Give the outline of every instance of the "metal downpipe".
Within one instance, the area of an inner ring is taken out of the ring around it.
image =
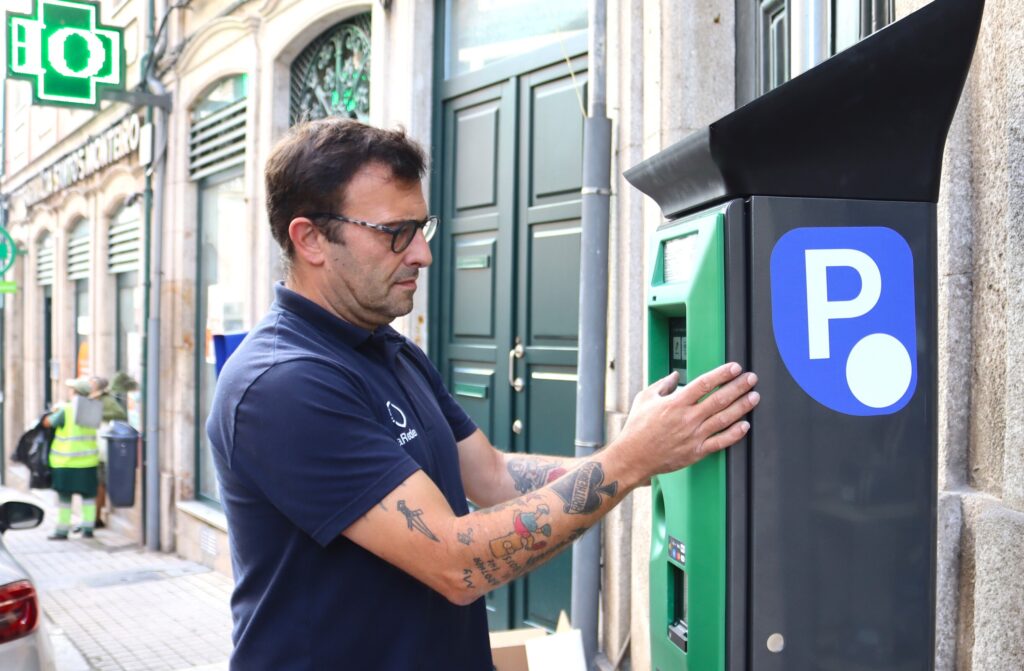
[[[145,474],[144,529],[146,548],[157,552],[160,548],[160,454],[159,445],[160,369],[160,302],[162,279],[162,233],[165,198],[166,153],[168,132],[168,111],[151,106],[149,111],[154,127],[152,167],[147,174],[147,218],[145,256],[147,290],[145,300],[144,371],[144,454]],[[166,89],[153,73],[155,64],[164,50],[157,43],[160,36],[154,33],[157,17],[155,0],[148,0],[148,57],[145,65],[143,86],[150,92],[159,95],[166,94]]]
[[[145,511],[146,547],[151,550],[160,550],[160,473],[159,448],[160,348],[162,265],[162,231],[165,195],[166,152],[168,129],[168,114],[165,110],[154,108],[153,211],[150,234],[149,310],[146,327],[146,397],[145,408],[146,506]],[[158,79],[151,75],[147,79],[147,88],[153,93],[161,95],[166,93],[166,89]]]
[[[587,458],[604,445],[605,372],[607,341],[608,265],[611,143],[611,122],[606,116],[606,35],[607,9],[605,0],[590,0],[589,87],[589,113],[584,123],[582,218],[580,262],[579,334],[575,453],[578,458]],[[598,522],[576,543],[572,559],[571,625],[581,630],[587,667],[592,669],[598,648],[599,601],[601,581],[601,551],[602,525]]]

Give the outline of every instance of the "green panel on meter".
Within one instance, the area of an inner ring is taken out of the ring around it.
[[[660,671],[720,671],[725,667],[726,541],[726,476],[724,452],[711,456],[689,468],[653,478],[653,519],[650,578],[652,666]],[[724,207],[660,226],[653,239],[654,270],[648,293],[648,373],[651,383],[677,369],[682,384],[724,363],[725,354]]]

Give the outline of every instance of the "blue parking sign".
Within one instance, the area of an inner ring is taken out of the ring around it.
[[[882,415],[898,412],[911,400],[917,384],[917,359],[913,255],[904,237],[887,227],[816,227],[793,229],[781,237],[772,250],[770,265],[773,328],[776,344],[786,368],[798,385],[819,403],[837,412],[859,416]]]

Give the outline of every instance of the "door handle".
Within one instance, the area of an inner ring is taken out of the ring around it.
[[[508,382],[516,392],[521,392],[525,385],[523,378],[515,377],[515,360],[524,357],[525,351],[519,339],[517,336],[515,346],[509,351],[508,360]]]

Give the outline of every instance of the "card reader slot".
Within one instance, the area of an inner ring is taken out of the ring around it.
[[[684,305],[684,315],[679,317],[671,317],[667,320],[669,337],[668,341],[669,353],[669,372],[676,370],[679,374],[679,384],[683,385],[688,382],[687,373],[687,323]]]
[[[670,621],[667,633],[669,640],[684,652],[688,652],[688,638],[687,597],[688,588],[686,571],[670,562],[669,567],[669,578],[672,600]]]

